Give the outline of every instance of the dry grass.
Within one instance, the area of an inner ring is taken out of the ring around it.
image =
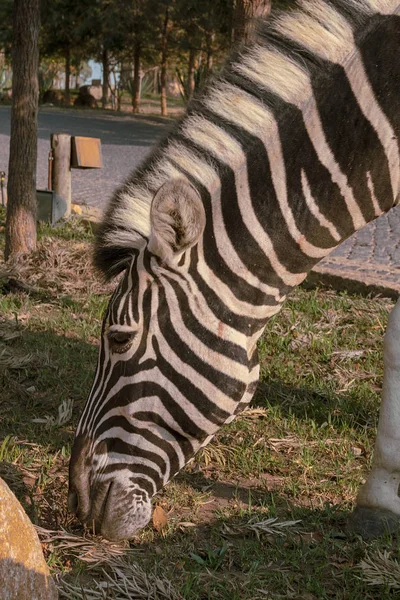
[[[242,523],[234,525],[229,525],[223,524],[221,532],[226,536],[240,536],[253,535],[260,539],[260,537],[264,535],[271,536],[275,535],[284,536],[287,529],[299,524],[302,520],[280,522],[277,518],[271,518],[259,521],[257,517],[254,517],[246,523]]]
[[[61,597],[70,600],[184,600],[168,580],[153,573],[146,573],[141,567],[122,558],[113,558],[108,564],[106,568],[95,569],[91,573],[94,582],[88,587],[83,584],[69,582],[61,577],[57,577],[57,586]]]
[[[12,278],[22,282],[31,289],[34,295],[43,294],[58,299],[62,296],[73,296],[75,299],[85,297],[89,294],[104,294],[111,293],[115,286],[115,282],[107,284],[103,282],[100,276],[92,266],[92,242],[71,239],[55,238],[44,236],[40,242],[36,251],[22,261],[16,261],[5,264],[0,264],[0,286],[8,279]]]
[[[391,552],[385,551],[378,551],[373,554],[369,554],[360,562],[359,569],[361,569],[363,578],[370,586],[386,586],[393,590],[400,590],[400,566],[398,561],[391,557]]]
[[[56,551],[69,557],[73,556],[93,567],[110,563],[121,557],[128,557],[134,554],[138,554],[141,550],[134,550],[130,548],[127,542],[115,543],[91,534],[87,532],[85,536],[76,535],[64,530],[49,530],[39,526],[35,527],[41,541],[45,545],[47,553]]]

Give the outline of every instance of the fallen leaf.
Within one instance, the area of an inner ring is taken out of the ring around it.
[[[167,522],[167,515],[163,508],[160,506],[156,506],[153,512],[153,518],[152,516],[153,524],[154,528],[159,532],[166,526]]]

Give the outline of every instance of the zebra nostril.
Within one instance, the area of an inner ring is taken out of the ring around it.
[[[78,500],[78,496],[75,490],[70,490],[68,494],[68,508],[69,512],[73,513],[77,513],[79,503]]]

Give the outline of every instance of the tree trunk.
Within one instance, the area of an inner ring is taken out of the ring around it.
[[[208,33],[206,37],[206,70],[207,76],[208,78],[211,74],[213,69],[213,55],[214,51],[213,46],[215,38],[215,34],[213,33]]]
[[[235,10],[233,24],[234,29],[233,34],[233,39],[234,43],[242,41],[246,42],[249,41],[253,32],[255,19],[261,17],[267,17],[271,9],[271,0],[236,0]]]
[[[193,96],[195,89],[195,73],[196,51],[194,48],[191,48],[189,52],[188,70],[187,87],[186,94],[188,101]]]
[[[153,71],[153,94],[157,94],[159,90],[159,85],[158,81],[159,69],[158,67],[155,67]]]
[[[110,74],[109,65],[109,57],[107,49],[103,48],[102,55],[103,78],[102,87],[102,97],[101,101],[103,110],[105,109],[108,102],[109,94],[109,78]]]
[[[8,200],[6,224],[6,236],[5,259],[33,251],[36,247],[36,172],[37,150],[37,121],[39,90],[38,79],[39,52],[38,43],[40,24],[40,9],[39,0],[14,0],[13,15],[12,66],[13,70],[10,153],[9,160]]]
[[[135,114],[140,112],[140,97],[141,79],[140,66],[141,50],[141,46],[139,42],[135,42],[134,48],[133,75],[132,105],[132,110]]]
[[[168,47],[168,40],[169,18],[169,7],[166,8],[165,16],[162,33],[161,52],[161,70],[160,74],[161,96],[161,115],[166,117],[168,113],[167,106],[167,69]]]
[[[71,63],[71,57],[70,48],[68,47],[66,51],[65,58],[65,103],[68,107],[70,104],[70,85]]]

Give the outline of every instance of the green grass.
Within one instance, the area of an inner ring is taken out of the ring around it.
[[[271,320],[259,345],[261,368],[261,383],[250,412],[223,429],[208,447],[155,499],[167,514],[167,524],[160,532],[150,525],[130,543],[139,552],[135,558],[144,570],[169,579],[185,600],[254,600],[260,598],[383,600],[396,597],[389,585],[369,586],[356,567],[364,557],[386,549],[398,560],[400,553],[396,540],[384,539],[370,543],[345,537],[344,528],[358,488],[368,472],[376,428],[382,380],[382,338],[392,301],[337,294],[323,289],[308,291],[299,288],[291,297],[280,314]],[[80,535],[83,527],[66,510],[67,469],[73,433],[94,373],[101,320],[111,288],[98,281],[88,265],[90,235],[79,223],[54,230],[41,228],[39,253],[21,270],[21,277],[44,292],[39,299],[21,293],[0,295],[0,350],[11,356],[15,364],[0,365],[1,402],[0,407],[0,474],[11,485],[34,522],[48,529],[63,527]],[[68,551],[46,546],[47,559],[54,572],[62,571],[71,579],[90,581],[90,570]],[[247,523],[273,518],[302,521],[279,533],[257,534]],[[32,420],[57,415],[58,406],[65,401],[74,401],[71,419],[64,425],[47,427]]]

